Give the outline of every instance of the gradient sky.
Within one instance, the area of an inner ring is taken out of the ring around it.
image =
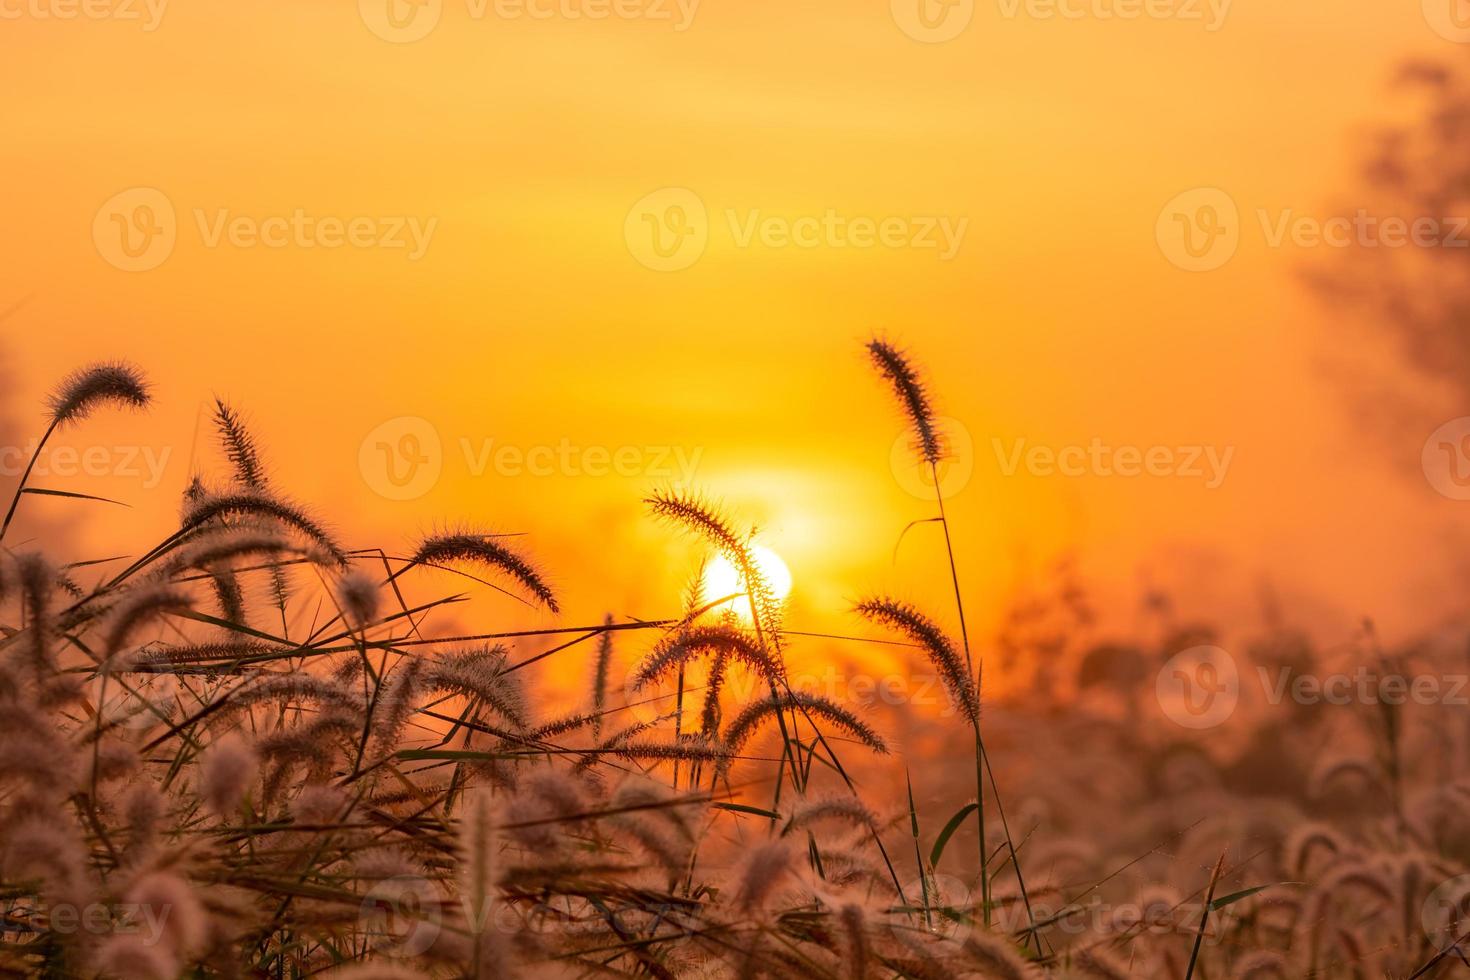
[[[930,366],[941,409],[971,434],[973,477],[950,501],[967,593],[983,624],[1063,554],[1073,552],[1123,624],[1145,584],[1177,589],[1189,610],[1231,622],[1253,613],[1261,582],[1271,581],[1302,620],[1338,639],[1366,614],[1403,636],[1455,610],[1466,577],[1445,530],[1465,528],[1465,506],[1436,495],[1416,469],[1422,435],[1387,449],[1356,427],[1325,364],[1341,357],[1377,360],[1293,279],[1324,251],[1267,245],[1255,211],[1323,216],[1353,199],[1361,136],[1402,111],[1388,87],[1394,67],[1409,56],[1464,57],[1415,3],[1235,0],[1215,31],[1202,20],[1094,17],[1051,17],[990,0],[951,41],[920,43],[887,5],[703,0],[684,31],[667,20],[506,17],[445,0],[437,26],[418,42],[390,43],[367,26],[382,10],[344,2],[171,3],[152,31],[136,20],[54,18],[67,0],[3,0],[4,174],[0,348],[12,387],[5,410],[23,419],[62,372],[91,358],[125,357],[147,368],[159,400],[147,419],[102,420],[66,438],[74,446],[143,444],[173,454],[158,487],[128,476],[66,483],[132,501],[131,524],[84,522],[86,549],[137,548],[162,536],[195,457],[213,459],[198,420],[215,392],[247,409],[280,483],[327,515],[351,543],[396,542],[453,517],[520,532],[565,593],[568,618],[667,614],[695,553],[639,516],[642,493],[664,482],[658,447],[698,454],[696,482],[762,531],[795,572],[794,628],[842,628],[844,603],[873,587],[931,596],[940,557],[932,527],[915,529],[893,561],[898,531],[933,508],[908,493],[889,465],[901,421],[861,356],[861,340],[880,329]],[[992,442],[1065,447],[1098,439],[1109,446],[1208,446],[1234,454],[1218,488],[1193,478],[1005,475]],[[823,216],[967,221],[959,250],[741,244],[729,218]],[[208,228],[222,214],[254,220],[296,212],[318,218],[434,221],[427,250],[210,244]],[[1178,193],[1222,188],[1241,212],[1239,252],[1214,272],[1181,270],[1155,236],[1161,210]],[[370,431],[400,416],[426,419],[443,442],[442,476],[418,499],[384,500],[358,456]],[[687,269],[660,272],[639,263],[634,203],[664,188],[687,188],[707,211],[708,246]],[[626,476],[475,474],[462,445],[636,448],[644,470]],[[161,192],[175,211],[176,245],[156,268],[128,272],[109,262],[110,200],[139,186]],[[26,506],[68,521],[79,507],[50,499]]]

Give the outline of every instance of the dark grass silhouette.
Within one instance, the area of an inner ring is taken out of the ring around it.
[[[1112,722],[1076,702],[1039,704],[1021,738],[982,709],[981,673],[962,622],[958,645],[933,611],[883,596],[861,601],[855,613],[899,639],[915,673],[933,673],[949,697],[945,716],[920,718],[901,747],[869,705],[797,686],[787,668],[783,612],[736,524],[706,497],[666,490],[648,498],[650,515],[701,539],[740,571],[744,617],[705,599],[701,569],[672,617],[526,629],[508,620],[439,640],[436,621],[461,593],[410,603],[416,589],[483,582],[551,615],[560,601],[532,552],[486,531],[453,525],[395,553],[349,546],[330,525],[282,494],[243,415],[221,401],[215,415],[226,473],[190,484],[178,527],[131,559],[62,568],[32,543],[0,552],[0,965],[18,976],[490,978],[529,976],[919,978],[1428,976],[1454,965],[1465,867],[1470,854],[1469,788],[1429,762],[1426,736],[1463,760],[1466,731],[1451,736],[1394,707],[1353,720],[1344,758],[1316,765],[1295,796],[1256,797],[1247,754],[1232,768],[1210,764],[1213,742],[1186,743],[1137,712]],[[136,368],[106,364],[78,372],[59,386],[43,431],[80,423],[94,411],[143,408],[148,390]],[[944,446],[919,369],[894,347],[875,340],[868,352],[899,398],[922,459],[936,464]],[[587,701],[546,712],[531,690],[536,664],[570,662],[589,679]],[[1090,657],[1055,665],[1136,704],[1153,670],[1109,671]],[[913,786],[948,782],[955,765],[976,795],[937,812],[917,804]],[[1382,800],[1377,809],[1325,807],[1345,783]],[[1013,754],[1005,802],[982,731]],[[1317,728],[1289,718],[1274,737],[1288,747]],[[937,499],[956,596],[960,593],[942,497]],[[901,767],[913,775],[905,799],[883,775]],[[616,681],[620,649],[637,661],[625,686]],[[1004,805],[1020,798],[1027,817],[1013,825]],[[22,482],[8,508],[13,516],[28,499]],[[553,644],[528,656],[517,643]]]

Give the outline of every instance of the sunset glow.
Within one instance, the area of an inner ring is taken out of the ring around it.
[[[1453,979],[1470,932],[1470,728],[1470,0],[204,0],[0,0],[0,133],[0,893],[0,975],[115,980],[641,980],[894,980],[908,977]]]
[[[718,555],[711,560],[706,570],[704,601],[711,602],[727,596],[743,594],[746,590],[744,579],[739,570],[723,555]],[[793,582],[791,572],[782,558],[767,546],[756,544],[751,549],[759,574],[777,600],[784,600],[791,594]],[[749,618],[748,602],[742,598],[738,598],[725,605],[738,615]]]

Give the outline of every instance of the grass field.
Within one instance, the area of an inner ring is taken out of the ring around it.
[[[445,636],[445,618],[465,596],[492,588],[554,615],[560,602],[526,538],[449,523],[406,546],[358,547],[292,499],[233,406],[217,403],[218,466],[190,484],[175,531],[124,556],[60,564],[43,540],[14,541],[13,519],[40,495],[66,491],[22,482],[6,515],[0,559],[0,969],[15,976],[412,977],[1248,978],[1448,976],[1466,967],[1457,945],[1470,884],[1466,717],[1453,680],[1466,670],[1462,642],[1437,636],[1410,650],[1382,650],[1369,628],[1350,649],[1320,650],[1282,625],[1224,662],[1211,628],[1168,619],[1132,643],[1079,649],[1064,638],[1084,602],[1074,596],[1048,610],[1063,640],[1050,642],[1018,621],[1000,655],[1046,667],[991,703],[981,647],[971,644],[942,496],[933,501],[954,589],[914,600],[873,594],[853,602],[852,629],[902,659],[899,692],[842,664],[824,674],[790,669],[781,591],[747,524],[695,491],[651,488],[646,514],[669,534],[701,541],[709,556],[658,622],[616,616],[525,632],[490,620]],[[57,385],[40,443],[98,413],[147,409],[149,385],[133,366],[87,366]],[[906,352],[873,340],[874,397],[891,397],[910,428],[916,459],[937,468],[947,447],[921,368]],[[1224,730],[1220,724],[1257,682],[1275,700]],[[576,698],[543,696],[539,680],[553,667],[585,692]]]

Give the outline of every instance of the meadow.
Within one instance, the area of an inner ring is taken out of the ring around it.
[[[221,401],[213,412],[220,457],[187,488],[175,530],[128,556],[60,562],[43,540],[14,540],[13,518],[39,496],[78,496],[20,480],[0,534],[0,971],[42,977],[334,977],[367,980],[449,977],[1189,978],[1444,977],[1464,970],[1462,909],[1470,895],[1470,784],[1463,777],[1470,732],[1453,679],[1467,670],[1463,637],[1432,635],[1410,649],[1384,649],[1368,625],[1351,645],[1323,650],[1280,620],[1239,657],[1235,684],[1275,694],[1243,724],[1211,724],[1218,669],[1211,626],[1174,619],[1162,598],[1153,629],[1127,643],[1078,644],[1087,598],[1069,589],[1014,614],[997,643],[970,635],[954,555],[961,542],[936,492],[933,511],[953,589],[922,599],[865,595],[849,610],[854,630],[908,664],[896,690],[842,662],[823,674],[791,669],[783,602],[746,522],[690,488],[650,488],[646,517],[709,552],[666,619],[561,624],[529,632],[488,621],[448,636],[440,624],[468,592],[496,589],[554,615],[560,600],[525,537],[450,522],[406,545],[354,546],[291,495],[237,409]],[[893,399],[921,465],[938,469],[948,448],[922,368],[910,354],[879,338],[868,343],[876,397]],[[147,410],[151,393],[140,369],[118,363],[87,366],[58,383],[37,446],[103,412]],[[581,680],[581,698],[543,696],[538,680],[550,667]],[[986,665],[1021,679],[989,698]],[[715,562],[734,571],[732,590],[712,595]],[[1178,677],[1183,705],[1165,696]]]

